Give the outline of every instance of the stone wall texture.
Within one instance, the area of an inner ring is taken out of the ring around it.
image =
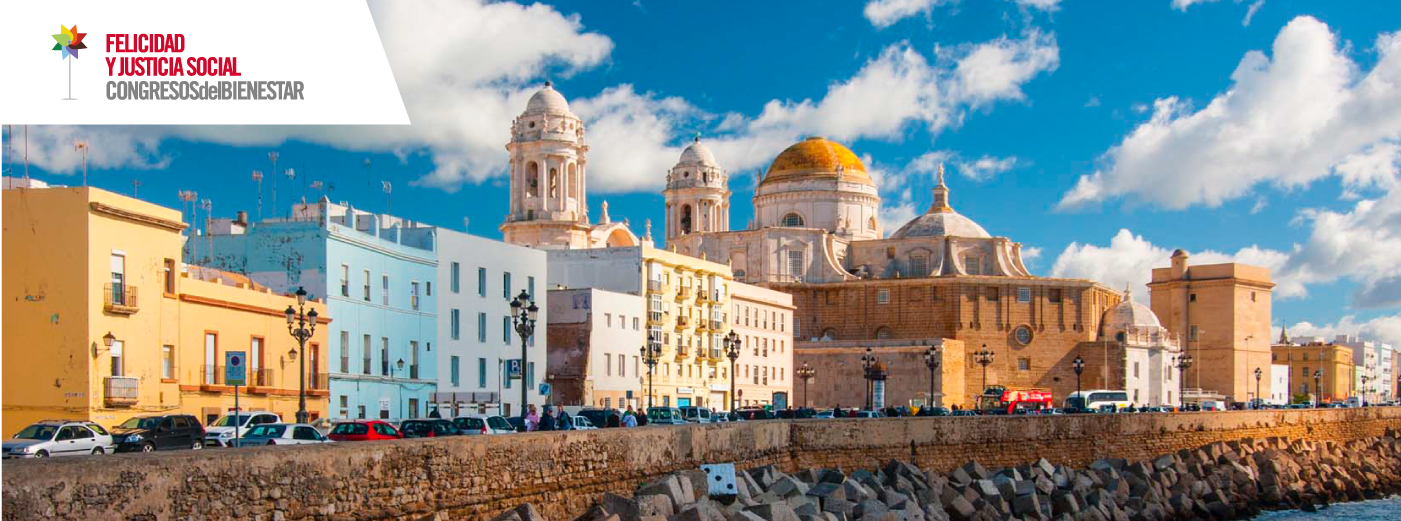
[[[943,473],[973,458],[990,467],[1024,464],[1042,456],[1054,463],[1084,466],[1101,456],[1140,459],[1220,441],[1280,436],[1288,439],[1345,441],[1383,435],[1390,429],[1401,429],[1401,408],[1340,409],[1024,417],[961,417],[780,421],[525,434],[304,446],[8,461],[3,471],[3,519],[265,519],[269,520],[484,519],[528,501],[551,520],[573,520],[606,491],[628,494],[642,481],[707,463],[734,462],[740,469],[771,464],[790,472],[809,467],[874,468],[896,457]]]

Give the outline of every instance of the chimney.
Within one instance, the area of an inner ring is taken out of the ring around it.
[[[243,226],[247,226],[248,222],[248,215],[246,211],[236,211],[236,217],[234,223]]]

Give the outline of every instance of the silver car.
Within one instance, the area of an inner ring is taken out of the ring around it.
[[[258,425],[249,429],[242,439],[236,442],[236,447],[243,447],[273,445],[287,445],[331,443],[332,441],[324,436],[313,426],[309,424],[298,424],[279,423]]]
[[[98,454],[115,451],[113,437],[103,428],[95,423],[72,421],[44,421],[26,427],[9,440],[3,442],[3,458],[38,458]]]

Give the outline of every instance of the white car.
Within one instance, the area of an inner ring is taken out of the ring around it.
[[[452,421],[467,434],[501,434],[516,433],[515,429],[506,418],[498,415],[474,414],[454,418]]]
[[[98,454],[116,451],[113,437],[103,428],[95,423],[74,421],[46,420],[26,427],[9,440],[3,442],[3,458],[38,458]]]
[[[598,430],[587,417],[576,415],[574,416],[570,416],[573,430]]]
[[[247,435],[248,430],[258,425],[266,424],[281,423],[281,418],[275,413],[263,411],[249,411],[237,415],[231,414],[224,415],[213,422],[205,429],[205,447],[227,447],[232,446],[237,436]]]
[[[241,440],[236,443],[238,447],[260,446],[267,445],[290,445],[331,443],[332,441],[323,435],[313,426],[309,424],[274,423],[255,426],[249,429]]]

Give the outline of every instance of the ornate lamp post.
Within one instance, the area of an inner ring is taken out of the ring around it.
[[[863,370],[863,377],[866,382],[866,389],[867,393],[866,402],[866,410],[871,410],[873,406],[872,403],[872,380],[873,370],[877,364],[877,360],[869,346],[861,358]]]
[[[653,406],[652,398],[653,394],[653,380],[655,367],[658,363],[661,356],[661,348],[660,344],[653,336],[649,334],[648,342],[642,346],[640,350],[642,361],[648,368],[648,388],[647,405],[649,409]]]
[[[1365,373],[1359,377],[1362,383],[1361,390],[1361,402],[1364,407],[1367,402],[1368,382],[1373,379],[1369,374]],[[1369,371],[1373,368],[1369,366],[1364,367],[1364,371]]]
[[[981,350],[974,352],[975,362],[982,366],[982,389],[986,392],[986,372],[987,366],[994,362],[995,353],[987,349],[987,345],[983,344]]]
[[[726,353],[726,357],[731,361],[731,368],[730,375],[731,379],[730,406],[730,412],[734,412],[737,408],[736,382],[735,373],[736,362],[740,354],[742,347],[742,342],[738,334],[732,330],[721,340]]]
[[[1315,393],[1314,406],[1318,407],[1321,402],[1322,393],[1320,381],[1321,381],[1322,372],[1321,368],[1315,370],[1313,373],[1313,378],[1315,381]]]
[[[510,304],[513,327],[520,339],[522,347],[522,352],[520,369],[522,374],[521,391],[522,396],[521,407],[521,416],[523,417],[527,414],[529,388],[526,375],[529,370],[528,359],[528,341],[535,329],[536,316],[539,309],[527,291],[523,289],[520,293]]]
[[[1185,409],[1185,371],[1193,365],[1193,359],[1192,355],[1182,355],[1178,357],[1175,367],[1179,370],[1179,393],[1180,407]]]
[[[296,423],[307,423],[309,419],[309,414],[307,410],[305,396],[306,379],[304,350],[307,342],[314,335],[318,314],[314,308],[308,312],[305,308],[307,293],[304,288],[300,287],[295,293],[297,301],[297,308],[290,306],[285,310],[289,333],[298,343],[298,350],[288,354],[299,361],[299,408],[296,414]]]
[[[1084,405],[1087,403],[1081,393],[1081,374],[1083,373],[1085,366],[1085,362],[1083,358],[1077,355],[1077,357],[1072,362],[1073,369],[1076,375],[1076,397],[1080,400],[1080,404],[1076,409],[1085,409]]]
[[[806,362],[794,372],[803,382],[803,407],[808,407],[808,385],[810,381],[815,375],[816,369],[812,367]]]
[[[929,385],[929,394],[926,406],[933,407],[934,396],[935,392],[935,375],[941,363],[940,358],[940,354],[937,348],[932,347],[926,350],[924,357],[925,366],[930,370]]]
[[[1262,398],[1260,392],[1260,384],[1263,373],[1262,369],[1258,367],[1254,370],[1254,374],[1256,381],[1256,390],[1255,397],[1256,401],[1253,408],[1259,409],[1262,402]]]

